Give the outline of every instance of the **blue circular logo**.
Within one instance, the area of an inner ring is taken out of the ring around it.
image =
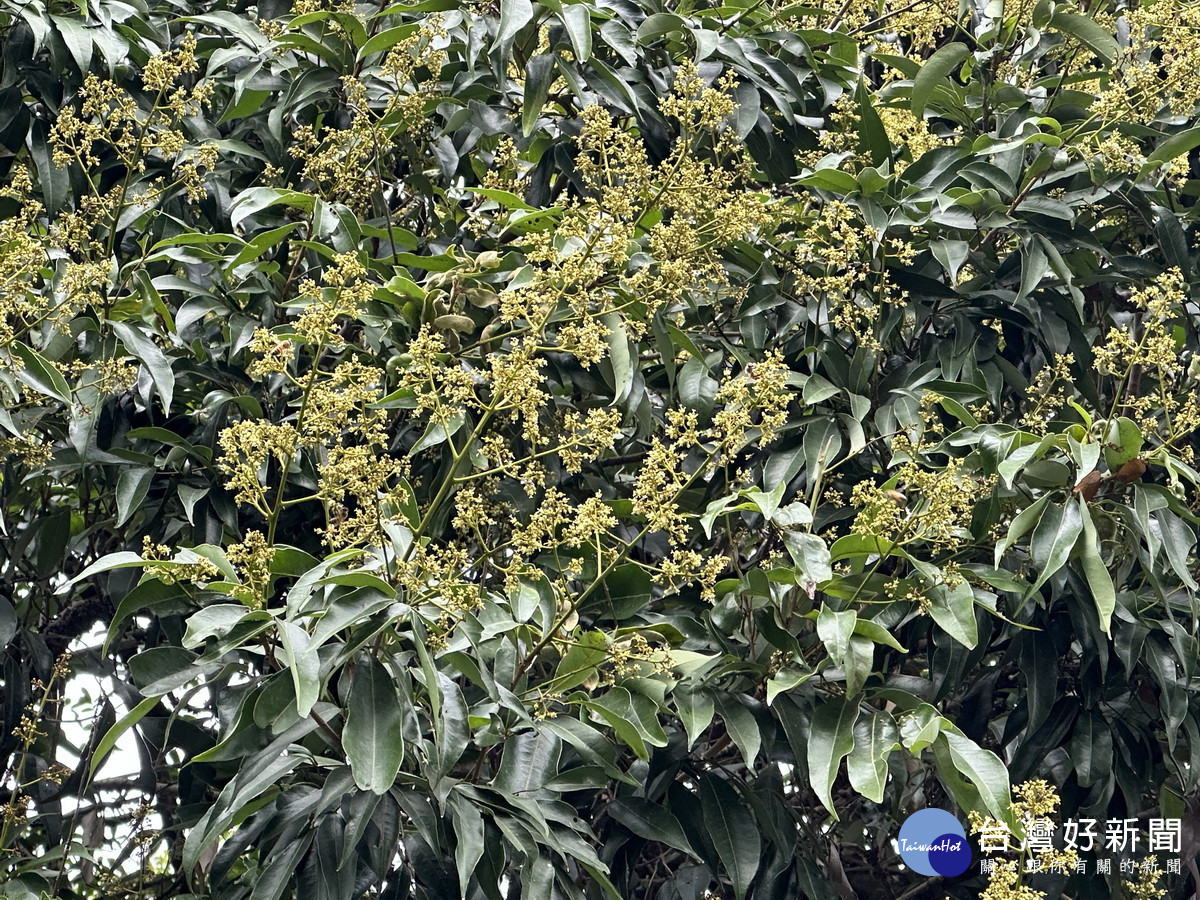
[[[901,827],[898,840],[898,847],[903,862],[914,871],[927,876],[939,875],[951,877],[964,873],[971,863],[972,855],[963,827],[951,813],[937,809],[923,809],[908,817]]]

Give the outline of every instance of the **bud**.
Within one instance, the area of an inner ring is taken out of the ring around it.
[[[482,269],[493,269],[499,267],[501,263],[501,258],[499,253],[493,250],[489,250],[482,253],[477,256],[475,261],[477,266]]]

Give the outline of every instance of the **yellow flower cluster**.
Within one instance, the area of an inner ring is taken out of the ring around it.
[[[64,106],[51,131],[50,139],[55,165],[65,168],[76,162],[87,171],[101,166],[100,147],[108,147],[132,171],[145,172],[145,157],[155,151],[165,159],[174,158],[185,152],[188,140],[178,124],[185,117],[194,115],[210,102],[214,84],[203,81],[189,88],[180,82],[198,69],[195,35],[189,32],[181,39],[179,48],[150,57],[144,69],[144,85],[157,94],[150,112],[143,112],[134,97],[115,82],[88,74],[79,92],[80,110]],[[180,178],[190,198],[195,199],[203,192],[199,185],[199,169],[213,169],[217,156],[216,144],[207,143],[180,164]]]
[[[726,290],[727,280],[720,258],[720,248],[769,224],[774,214],[761,197],[743,187],[750,182],[751,165],[744,147],[724,124],[735,106],[728,94],[734,82],[727,76],[715,87],[704,86],[694,65],[688,62],[679,67],[671,92],[659,101],[664,114],[679,123],[681,134],[665,161],[651,166],[640,138],[596,103],[583,110],[577,164],[587,195],[569,203],[555,230],[527,236],[526,258],[534,266],[532,276],[520,287],[500,294],[501,322],[531,324],[536,331],[565,305],[570,315],[556,317],[557,349],[572,353],[585,366],[595,365],[608,354],[606,315],[619,315],[627,333],[637,340],[646,332],[653,313],[680,301],[686,292]],[[503,169],[515,168],[515,149],[502,143],[496,157]],[[646,250],[651,263],[631,265],[633,251]],[[701,145],[710,145],[710,158],[699,152]],[[515,190],[516,184],[506,175],[505,186]]]
[[[53,448],[51,444],[43,442],[29,435],[17,436],[0,438],[0,457],[10,460],[18,460],[30,469],[36,469],[48,463],[53,454]]]
[[[913,161],[917,160],[925,153],[952,143],[952,139],[940,137],[931,132],[926,121],[913,114],[909,109],[901,107],[879,107],[877,112],[893,148],[902,148],[907,150]],[[909,164],[901,158],[894,163],[894,171],[901,172]]]
[[[366,278],[366,270],[355,251],[338,255],[322,276],[323,288],[310,278],[301,282],[297,302],[303,309],[303,314],[295,321],[294,330],[299,338],[310,344],[338,348],[341,344],[341,340],[335,328],[338,318],[353,317],[371,297],[375,286]]]
[[[1029,857],[1027,849],[1022,849],[1019,859],[995,859],[987,888],[981,894],[981,900],[1044,900],[1045,894],[1023,883],[1025,876],[1031,873],[1070,873],[1074,870],[1079,858],[1075,850],[1052,850]],[[1034,779],[1013,787],[1013,811],[1023,822],[1046,821],[1059,809],[1060,799],[1054,786],[1042,779]],[[968,815],[971,833],[980,834],[997,829],[1007,832],[1007,826],[972,810]]]
[[[1045,818],[1055,815],[1061,802],[1056,787],[1043,779],[1031,779],[1013,788],[1013,809],[1018,818]]]
[[[686,59],[679,67],[670,93],[660,99],[660,110],[664,116],[679,121],[685,135],[700,131],[716,131],[722,127],[736,107],[731,95],[737,84],[736,75],[731,71],[725,74],[717,87],[706,87],[700,77],[698,68],[694,62]]]
[[[439,72],[445,60],[444,52],[435,48],[436,39],[445,34],[439,17],[427,17],[420,30],[395,44],[378,68],[362,76],[344,75],[341,84],[349,122],[343,127],[317,127],[307,124],[299,125],[294,131],[289,153],[303,163],[300,175],[327,199],[339,201],[363,213],[382,183],[382,166],[388,164],[400,138],[421,128],[432,84],[415,84],[418,71]],[[382,97],[382,102],[372,103],[372,94]],[[346,12],[354,15],[352,2]]]
[[[1157,434],[1164,444],[1174,443],[1200,429],[1200,397],[1190,386],[1172,326],[1186,300],[1184,279],[1178,269],[1170,269],[1154,283],[1134,290],[1129,299],[1136,312],[1127,328],[1113,327],[1093,353],[1097,370],[1117,380],[1119,405],[1138,423],[1144,435]]]
[[[325,543],[334,549],[365,544],[378,545],[383,541],[384,508],[397,506],[395,480],[405,472],[402,461],[380,453],[380,442],[369,441],[355,446],[344,446],[340,442],[327,450],[327,459],[318,466],[319,476],[318,496],[326,501],[331,512],[327,527],[316,530],[324,536]],[[354,500],[353,510],[344,504],[348,496]]]
[[[466,486],[457,491],[454,498],[455,504],[455,515],[451,525],[455,530],[464,533],[479,532],[497,523],[492,514],[496,509],[483,498],[486,484],[478,490],[472,486]]]
[[[908,294],[893,284],[888,276],[884,258],[891,254],[903,263],[915,250],[907,243],[882,236],[864,222],[854,208],[840,201],[825,204],[786,245],[779,262],[795,275],[795,293],[818,306],[823,321],[850,335],[864,347],[879,350],[880,344],[876,332],[884,305],[903,305]]]
[[[748,364],[738,378],[727,375],[717,392],[715,401],[723,406],[713,416],[713,430],[718,447],[718,458],[727,460],[746,443],[754,429],[758,430],[760,440],[764,444],[773,441],[777,429],[786,422],[789,397],[786,388],[789,371],[784,363],[781,351],[773,350],[762,361]]]
[[[286,371],[293,357],[295,346],[291,340],[279,337],[264,328],[257,328],[248,347],[253,357],[247,367],[247,372],[253,377],[261,377]]]
[[[1185,116],[1194,114],[1200,95],[1200,4],[1186,0],[1149,0],[1127,8],[1124,13],[1129,35],[1128,45],[1117,60],[1113,73],[1092,108],[1093,117],[1107,123],[1117,122],[1151,124],[1164,115]]]
[[[640,633],[635,633],[611,643],[608,649],[608,662],[612,666],[601,670],[601,680],[605,683],[611,683],[619,678],[642,673],[642,663],[649,663],[653,671],[662,674],[669,674],[674,664],[669,652],[651,646],[646,637]]]
[[[604,452],[612,448],[620,431],[621,415],[618,409],[590,409],[583,417],[575,410],[568,410],[565,414],[563,423],[559,431],[563,438],[558,450],[567,473],[578,473],[586,461],[596,459]]]
[[[18,201],[19,209],[15,215],[0,221],[0,292],[0,350],[9,347],[15,339],[33,325],[44,312],[46,301],[42,294],[35,290],[40,270],[49,260],[46,246],[34,236],[36,224],[43,211],[41,205],[32,199],[33,189],[28,170],[22,166],[13,168],[12,182],[0,195]],[[4,353],[0,358],[0,368],[15,368],[20,361]]]
[[[599,535],[604,535],[617,524],[616,518],[598,495],[588,499],[576,506],[572,506],[568,498],[556,488],[548,488],[527,524],[515,526],[511,540],[512,547],[524,557],[531,557],[537,552],[563,547],[579,548],[590,544]]]
[[[1158,885],[1162,873],[1157,868],[1143,867],[1140,871],[1137,879],[1133,881],[1126,881],[1125,886],[1132,900],[1159,900],[1168,896],[1168,891]]]
[[[264,608],[269,600],[266,591],[270,576],[270,567],[274,557],[274,548],[267,543],[265,536],[261,531],[253,530],[246,534],[241,542],[230,545],[226,551],[228,559],[239,569],[243,582],[239,590],[235,591],[235,596],[250,608]]]
[[[1074,378],[1071,369],[1075,362],[1073,354],[1069,353],[1057,356],[1051,364],[1043,367],[1037,374],[1026,390],[1027,401],[1030,405],[1020,420],[1024,426],[1034,432],[1044,434],[1049,422],[1066,404],[1069,397],[1073,390],[1072,386]]]
[[[861,482],[851,492],[851,504],[859,509],[852,528],[853,533],[877,538],[895,544],[919,541],[945,545],[957,541],[968,526],[977,500],[990,486],[969,477],[962,462],[952,457],[942,468],[925,468],[920,463],[921,447],[912,443],[906,436],[900,435],[893,440],[893,453],[899,457],[907,457],[894,473],[897,490],[886,489],[871,482]]]
[[[682,468],[683,454],[679,445],[656,437],[652,442],[647,456],[638,472],[632,497],[634,513],[645,518],[651,531],[665,531],[673,542],[682,542],[687,536],[686,519],[677,504],[677,498],[689,479]]]
[[[771,351],[763,361],[748,364],[739,376],[728,373],[717,391],[716,400],[723,406],[715,412],[710,428],[700,429],[696,411],[667,409],[664,435],[654,439],[636,477],[632,499],[634,512],[646,519],[649,530],[666,532],[673,543],[681,543],[687,536],[686,517],[678,506],[679,496],[697,473],[685,471],[684,462],[693,449],[700,448],[704,453],[698,473],[713,463],[727,463],[757,433],[757,440],[764,445],[773,440],[776,430],[785,420],[789,395],[785,389],[789,372],[779,351]]]
[[[267,465],[272,459],[285,468],[289,465],[299,443],[299,436],[295,427],[289,424],[274,424],[264,421],[244,420],[233,424],[223,430],[218,440],[222,453],[217,467],[228,476],[226,487],[235,493],[235,499],[238,503],[252,506],[265,516],[269,514],[270,503],[267,498],[264,485]]]
[[[715,585],[720,575],[728,565],[728,560],[725,556],[714,554],[706,557],[693,550],[678,549],[660,563],[659,570],[654,579],[657,583],[669,586],[677,590],[690,583],[697,583],[701,589],[701,599],[707,602],[716,601]]]

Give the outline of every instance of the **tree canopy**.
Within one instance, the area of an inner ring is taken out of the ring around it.
[[[881,0],[787,5],[775,0],[428,0],[375,4],[341,0],[0,0],[0,640],[3,644],[0,896],[19,897],[698,899],[1183,896],[1200,842],[1200,700],[1196,550],[1200,355],[1194,164],[1200,141],[1200,3],[1183,0]],[[995,874],[930,880],[904,867],[893,843],[905,816],[925,806],[953,810],[971,831],[1001,825],[1019,837],[1030,816],[1184,820],[1182,876],[1023,871],[1029,852],[1000,857]]]

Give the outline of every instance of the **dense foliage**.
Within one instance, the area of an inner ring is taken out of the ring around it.
[[[1200,142],[1200,3],[1172,0],[779,3],[634,0],[421,0],[416,3],[0,0],[0,377],[3,694],[0,895],[14,897],[814,898],[1106,896],[1184,896],[1200,830],[1200,698],[1196,561],[1200,348],[1191,156]],[[1120,875],[1014,874],[930,881],[902,868],[892,841],[907,813],[933,805],[1021,829],[1020,814],[1054,809],[1039,778],[1056,788],[1062,817],[1185,819],[1184,875],[1127,885]]]

